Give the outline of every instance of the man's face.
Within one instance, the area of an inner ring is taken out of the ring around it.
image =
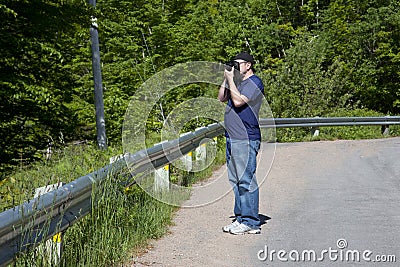
[[[251,65],[250,63],[240,59],[236,60],[235,61],[239,63],[239,70],[241,75],[244,76],[247,72],[250,69]]]

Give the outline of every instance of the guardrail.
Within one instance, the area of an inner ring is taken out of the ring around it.
[[[16,254],[25,251],[38,245],[41,241],[46,240],[55,234],[63,231],[90,212],[92,205],[91,201],[93,184],[104,179],[110,174],[115,173],[127,168],[128,163],[133,176],[145,172],[150,169],[161,167],[171,160],[177,159],[200,145],[201,141],[205,138],[213,138],[222,134],[224,130],[222,124],[216,123],[200,129],[174,140],[131,154],[125,154],[123,158],[96,171],[79,178],[39,197],[31,200],[21,205],[0,213],[0,266],[4,266],[12,262]]]
[[[92,185],[104,179],[110,174],[121,171],[129,165],[133,177],[139,174],[144,173],[151,169],[163,166],[170,161],[175,160],[198,147],[204,138],[213,138],[220,135],[225,131],[222,123],[215,123],[174,140],[131,154],[125,154],[123,158],[96,171],[81,177],[52,191],[18,206],[0,213],[0,267],[12,262],[16,254],[37,246],[40,242],[49,238],[55,234],[64,230],[90,212],[92,205]],[[400,116],[396,117],[361,117],[345,118],[341,117],[335,118],[292,118],[260,119],[260,126],[266,128],[309,127],[338,126],[367,125],[389,125],[400,124]]]
[[[339,126],[358,126],[373,125],[384,126],[400,124],[400,116],[387,116],[385,117],[325,117],[303,118],[286,118],[264,119],[260,119],[260,127],[272,128],[280,128],[303,127],[316,127]]]

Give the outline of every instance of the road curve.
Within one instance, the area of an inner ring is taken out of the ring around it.
[[[400,138],[386,138],[386,139],[351,141],[332,141],[277,144],[272,169],[269,163],[260,162],[258,173],[269,174],[260,187],[260,213],[265,222],[262,226],[262,234],[235,236],[221,232],[221,227],[228,223],[232,214],[233,194],[229,193],[211,204],[193,208],[182,208],[175,215],[174,224],[166,236],[151,243],[144,253],[132,259],[126,266],[282,266],[398,266],[400,260]],[[226,165],[214,172],[212,179],[223,176],[225,181],[221,186],[229,188],[226,176]],[[195,190],[189,203],[202,198],[206,192]],[[265,149],[271,149],[271,145],[264,145]]]

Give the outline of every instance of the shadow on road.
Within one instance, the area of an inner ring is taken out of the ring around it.
[[[259,214],[260,222],[260,226],[266,224],[268,220],[269,220],[272,218],[268,216],[263,214]],[[231,219],[233,219],[236,217],[234,216],[230,216]]]

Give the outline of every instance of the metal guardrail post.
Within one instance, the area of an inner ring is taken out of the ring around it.
[[[164,166],[155,170],[154,173],[154,191],[157,192],[164,192],[169,191],[169,185],[170,187],[169,180],[169,173],[170,165],[168,164]]]
[[[381,127],[381,131],[382,135],[387,136],[391,135],[390,134],[390,132],[389,125],[382,125]]]
[[[169,190],[169,164],[167,164],[162,167],[155,170],[154,173],[154,191],[157,192],[164,192]],[[168,141],[164,141],[160,143],[155,144],[158,145],[162,145],[162,144],[167,142]]]
[[[315,137],[319,136],[319,128],[318,126],[315,126],[311,127],[311,134],[314,138]],[[318,118],[320,117],[315,117]]]
[[[391,135],[390,134],[390,132],[389,125],[382,125],[381,130],[382,135],[387,136]],[[390,120],[390,116],[386,116],[385,118],[389,118]]]
[[[61,258],[63,247],[62,236],[61,232],[54,235],[52,239],[47,240],[44,244],[36,248],[38,252],[37,251],[37,255],[45,258],[50,266],[54,266],[59,264]],[[37,198],[44,194],[57,189],[64,185],[63,183],[59,183],[41,187],[36,189],[34,197]]]

